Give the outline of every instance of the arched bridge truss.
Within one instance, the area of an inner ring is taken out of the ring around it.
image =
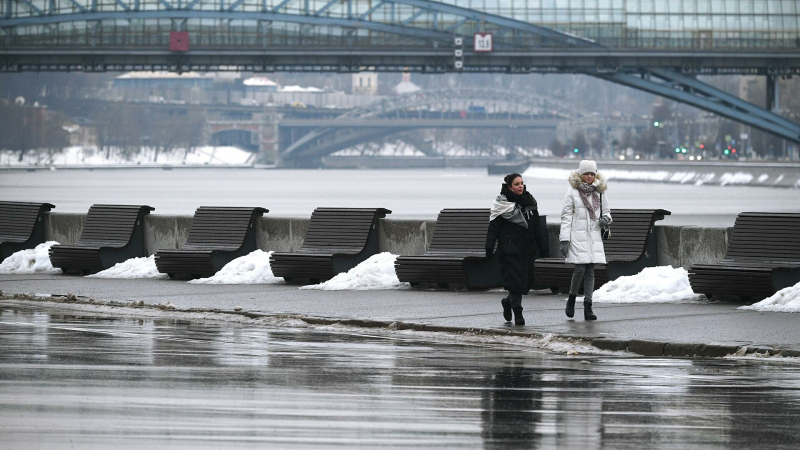
[[[323,126],[309,132],[281,151],[281,160],[313,160],[357,144],[411,129],[430,128],[472,128],[476,127],[545,129],[554,128],[562,121],[586,116],[585,112],[567,107],[561,102],[544,96],[504,90],[463,87],[448,89],[422,91],[385,99],[347,112],[334,120],[336,126]],[[468,111],[473,106],[472,116],[459,119],[444,119],[445,112]],[[480,113],[475,113],[475,105],[480,109]]]
[[[117,71],[137,70],[206,71],[328,71],[349,72],[369,70],[431,72],[503,72],[510,73],[551,72],[584,73],[689,104],[800,143],[800,126],[773,113],[713,88],[695,78],[698,73],[745,73],[766,75],[773,88],[776,76],[800,74],[800,53],[793,49],[773,49],[735,52],[698,49],[612,48],[582,37],[506,17],[457,6],[458,1],[396,0],[0,0],[0,71],[48,70]],[[470,45],[473,33],[493,33],[494,51],[488,54],[472,52]],[[455,68],[453,42],[457,36],[465,40],[462,69]],[[188,49],[183,46],[188,35]]]

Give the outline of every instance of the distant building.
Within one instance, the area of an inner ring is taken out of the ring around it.
[[[376,95],[378,87],[378,74],[375,72],[360,72],[352,75],[352,93],[355,94]]]
[[[397,95],[401,95],[408,94],[420,91],[422,89],[411,81],[411,74],[407,72],[402,74],[402,81],[391,90]]]
[[[171,103],[228,103],[239,100],[231,97],[230,88],[240,76],[238,73],[204,73],[190,72],[178,73],[163,71],[140,71],[126,73],[115,78],[112,86],[115,95],[125,101],[142,102]],[[242,91],[239,91],[239,99]]]

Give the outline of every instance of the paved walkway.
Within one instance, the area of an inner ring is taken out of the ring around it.
[[[746,346],[749,351],[768,351],[786,356],[800,356],[800,316],[788,313],[766,313],[738,310],[736,303],[708,303],[611,305],[595,303],[595,311],[599,318],[596,322],[583,322],[580,301],[576,313],[576,320],[567,319],[563,312],[565,296],[539,291],[522,298],[528,325],[520,327],[505,324],[501,316],[500,291],[478,292],[427,290],[355,291],[326,291],[302,290],[290,285],[194,285],[176,280],[109,280],[60,275],[0,275],[0,290],[7,296],[20,293],[62,295],[70,293],[104,302],[114,301],[126,303],[143,301],[147,305],[170,303],[177,309],[204,308],[228,311],[241,307],[243,313],[280,314],[297,314],[313,322],[315,318],[322,318],[322,322],[359,318],[365,326],[383,326],[392,322],[402,322],[401,326],[414,326],[433,331],[456,331],[471,328],[490,333],[554,334],[584,339],[601,348],[624,349],[646,355],[688,355],[721,356]]]

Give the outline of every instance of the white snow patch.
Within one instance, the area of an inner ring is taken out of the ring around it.
[[[683,184],[690,181],[694,180],[697,176],[697,172],[674,172],[668,181],[671,182],[679,183]]]
[[[49,241],[38,245],[33,249],[22,250],[14,253],[5,259],[0,266],[0,273],[5,274],[22,274],[45,273],[62,273],[61,269],[55,268],[52,265],[49,258],[49,250],[52,245],[58,245],[57,241]]]
[[[594,293],[593,301],[605,303],[672,303],[701,300],[704,296],[693,292],[690,285],[687,271],[683,268],[674,268],[670,266],[647,267],[638,274],[631,276],[623,276],[604,285]]]
[[[720,178],[720,185],[723,186],[730,184],[732,185],[737,184],[746,184],[751,182],[754,178],[753,174],[741,172],[737,172],[733,174],[726,172]]]
[[[763,174],[759,176],[757,180],[760,183],[764,183],[769,177],[769,175],[767,174]]]
[[[18,153],[0,149],[0,166],[25,166],[32,165],[57,167],[68,166],[125,166],[202,165],[216,166],[235,165],[247,165],[254,157],[254,153],[230,146],[205,146],[197,147],[187,152],[184,148],[168,153],[159,153],[156,158],[155,149],[145,147],[138,153],[129,157],[120,149],[114,148],[107,153],[95,147],[90,147],[72,146],[57,152],[31,151],[26,153],[22,161],[18,161]]]
[[[698,186],[708,183],[710,183],[715,178],[715,174],[713,173],[708,173],[703,175],[698,177],[699,178],[695,181],[695,185]]]
[[[290,85],[279,88],[279,92],[288,92],[311,93],[320,93],[325,91],[319,88],[313,87],[304,87],[297,85]]]
[[[522,174],[524,178],[542,179],[549,180],[567,180],[572,170],[551,168],[539,167],[531,166]]]
[[[368,290],[401,289],[411,287],[408,283],[400,282],[395,272],[394,264],[397,256],[386,251],[369,258],[347,272],[339,274],[327,281],[320,284],[304,286],[299,289],[330,290]]]
[[[737,308],[743,310],[779,312],[800,312],[800,283],[780,290],[770,297],[763,300],[752,305],[744,306]]]
[[[284,282],[283,278],[275,277],[271,269],[269,261],[272,251],[266,252],[258,249],[246,255],[235,259],[228,263],[219,271],[211,277],[192,280],[187,283],[193,284],[275,284]]]
[[[158,271],[155,263],[154,255],[147,257],[132,258],[117,264],[110,268],[88,276],[86,278],[134,279],[151,278],[168,278],[168,275]]]

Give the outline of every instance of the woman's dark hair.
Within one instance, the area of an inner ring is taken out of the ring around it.
[[[513,173],[506,175],[504,179],[504,183],[510,188],[513,182],[517,177],[521,177],[521,175],[517,173]]]

